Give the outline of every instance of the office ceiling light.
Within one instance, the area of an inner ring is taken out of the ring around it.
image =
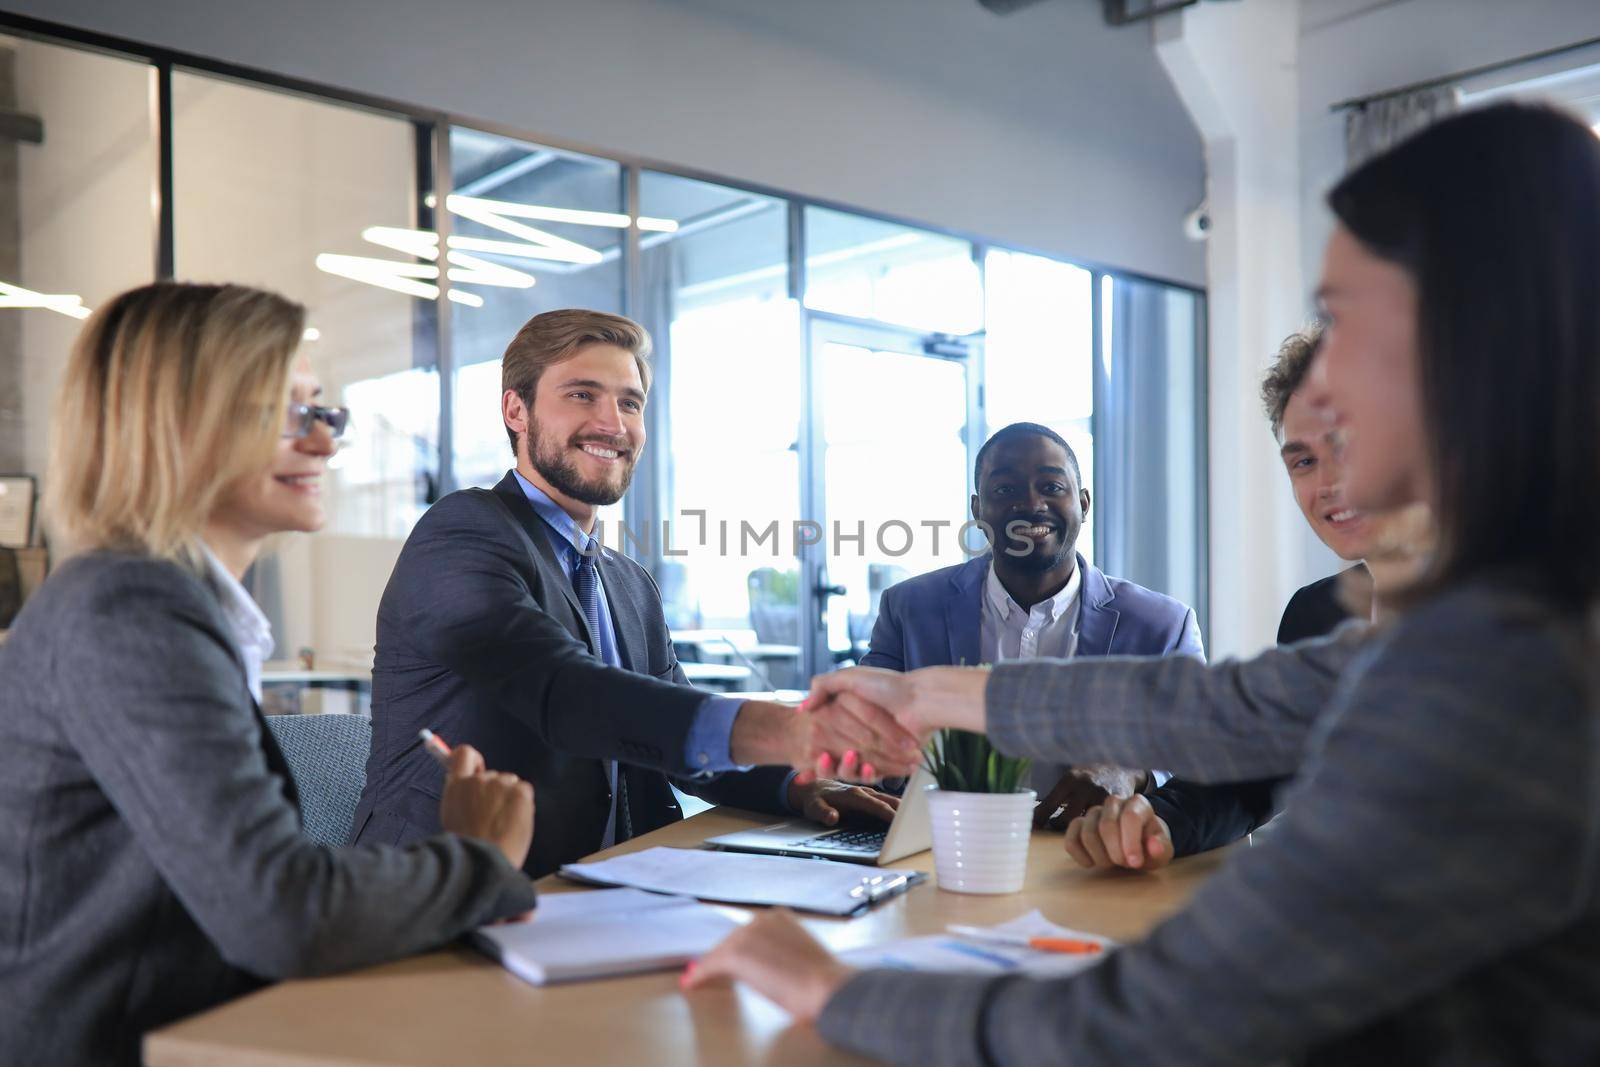
[[[428,300],[438,299],[439,287],[428,282],[439,277],[439,267],[431,264],[409,264],[368,257],[323,253],[316,257],[315,264],[318,269],[331,274]]]
[[[627,214],[561,208],[518,203],[452,194],[446,200],[447,207],[454,213],[470,217],[468,211],[485,211],[508,217],[625,229],[632,223],[640,229],[662,232],[675,232],[678,226],[675,220],[641,216],[633,220]]]
[[[0,308],[32,308],[48,310],[80,320],[85,319],[91,314],[91,310],[83,305],[81,297],[76,295],[39,293],[16,285],[0,281]]]
[[[315,341],[320,340],[321,336],[320,330],[315,327],[308,327],[303,330],[303,340],[308,341]]]
[[[454,214],[517,239],[511,240],[451,234],[446,241],[447,280],[454,283],[525,289],[537,283],[533,275],[471,254],[480,253],[507,257],[588,265],[604,262],[604,253],[517,220],[529,220],[620,229],[630,226],[664,234],[678,231],[676,220],[533,205],[453,194],[446,198],[447,209]],[[426,264],[407,264],[365,257],[325,253],[316,258],[317,267],[326,272],[426,299],[438,299],[439,267]],[[364,240],[435,265],[439,258],[439,238],[436,232],[375,225],[362,231]],[[452,301],[476,308],[484,305],[480,295],[451,287],[446,294]],[[430,193],[429,205],[436,203]]]

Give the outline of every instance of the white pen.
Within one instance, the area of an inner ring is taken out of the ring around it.
[[[451,748],[446,742],[428,728],[421,728],[419,732],[419,737],[425,750],[443,767],[448,770]]]

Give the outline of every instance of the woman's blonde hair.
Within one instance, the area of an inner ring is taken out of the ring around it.
[[[195,563],[198,536],[225,489],[269,464],[283,427],[290,367],[303,333],[305,308],[274,293],[238,286],[162,282],[129,290],[110,301],[89,319],[72,352],[53,413],[45,512],[71,551],[113,548]]]

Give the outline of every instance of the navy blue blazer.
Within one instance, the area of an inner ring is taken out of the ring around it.
[[[977,665],[983,661],[980,638],[982,599],[992,557],[986,554],[963,563],[908,579],[883,592],[869,652],[861,664],[904,671],[935,665]],[[1078,655],[1160,655],[1176,653],[1205,657],[1195,612],[1178,600],[1121,579],[1110,578],[1079,556],[1076,561],[1081,573]]]
[[[668,781],[713,803],[781,813],[780,792],[789,770],[773,766],[700,778],[685,762],[686,739],[706,693],[690,688],[676,658],[657,589],[645,568],[620,553],[607,552],[597,562],[618,639],[621,670],[601,661],[555,546],[560,536],[537,515],[510,472],[492,491],[473,488],[448,494],[427,511],[408,537],[379,605],[372,699],[373,740],[365,787],[354,818],[355,843],[404,843],[437,833],[442,775],[416,741],[423,726],[480,749],[489,767],[517,774],[536,787],[537,826],[525,869],[538,878],[599,849],[612,803],[605,759],[618,759],[627,802],[618,833],[641,834],[682,818]]]
[[[884,591],[869,650],[861,664],[903,671],[924,667],[982,663],[981,626],[982,598],[992,557],[987,555],[906,580]],[[1076,561],[1082,575],[1077,656],[1155,656],[1182,654],[1205,658],[1195,612],[1180,601],[1125,580],[1109,577],[1079,556]],[[1244,836],[1271,816],[1272,785],[1253,782],[1209,786],[1174,778],[1148,795],[1152,805],[1171,830],[1175,855],[1186,855],[1215,848]]]

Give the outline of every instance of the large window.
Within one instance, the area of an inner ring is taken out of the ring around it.
[[[641,317],[655,336],[658,372],[653,423],[664,431],[652,447],[662,517],[671,520],[672,544],[658,543],[656,566],[669,621],[680,637],[680,652],[702,661],[727,663],[732,678],[748,672],[752,685],[786,687],[799,685],[800,567],[788,539],[747,550],[746,527],[762,532],[774,521],[787,530],[800,515],[801,485],[799,455],[802,409],[802,370],[798,308],[789,295],[787,203],[732,188],[649,171],[640,178],[640,213],[675,222],[675,231],[640,236]]]
[[[506,345],[529,318],[543,311],[577,306],[616,313],[623,311],[623,239],[629,223],[623,211],[622,167],[616,162],[573,154],[457,126],[450,131],[452,192],[447,196],[451,347],[456,368],[453,413],[453,480],[456,485],[492,486],[513,464],[508,438],[500,419],[500,361]]]
[[[1204,408],[1196,401],[1204,395],[1203,348],[1203,301],[1193,292],[1142,280],[1106,277],[1101,283],[1102,332],[1100,356],[1105,402],[1110,411],[1099,439],[1099,532],[1104,569],[1183,600],[1206,618],[1206,460]]]
[[[810,309],[926,330],[961,335],[983,329],[983,285],[968,241],[841,211],[812,207],[805,211],[806,269],[805,305]]]
[[[1094,462],[1093,275],[1081,267],[1034,255],[995,250],[985,256],[985,288],[987,315],[985,386],[987,434],[1018,421],[1042,424],[1062,435],[1078,459],[1084,486],[1095,495]],[[1078,549],[1092,563],[1095,559],[1094,545],[1096,505],[1092,499],[1089,519],[1079,536]]]
[[[195,60],[178,61],[167,81],[149,57],[118,58],[61,44],[0,37],[0,106],[40,120],[44,138],[0,139],[0,473],[44,471],[49,404],[66,352],[88,309],[170,264],[175,277],[254,284],[283,292],[311,309],[305,346],[332,399],[353,409],[352,432],[330,465],[328,530],[313,538],[286,538],[259,561],[250,585],[276,626],[281,674],[313,665],[358,679],[371,660],[376,605],[403,539],[441,492],[496,483],[513,461],[500,416],[500,355],[531,315],[578,306],[633,315],[655,338],[655,385],[646,414],[650,438],[625,505],[602,510],[607,542],[642,560],[656,576],[678,648],[696,682],[738,689],[788,687],[865,651],[883,589],[908,576],[967,559],[952,530],[966,519],[974,455],[987,434],[1016,420],[1044,423],[1070,441],[1095,500],[1079,549],[1104,569],[1205,607],[1203,297],[1195,292],[907,225],[485,130],[401,105],[263,85]]]

